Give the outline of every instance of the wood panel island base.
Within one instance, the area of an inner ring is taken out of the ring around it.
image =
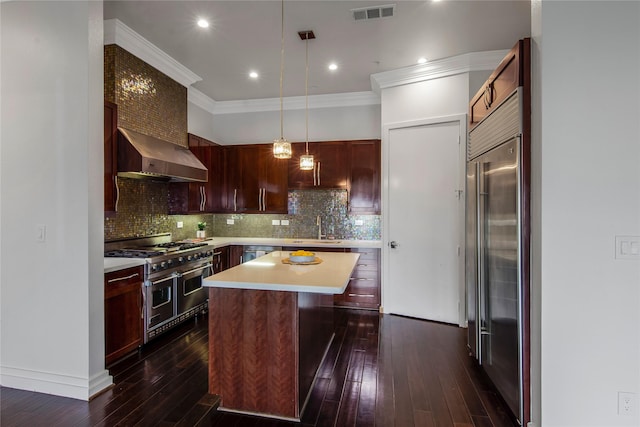
[[[357,253],[321,253],[322,263],[315,265],[291,265],[281,263],[288,256],[288,252],[274,252],[209,277],[204,282],[209,288],[209,393],[219,395],[221,399],[220,410],[244,413],[274,418],[299,421],[301,417],[318,369],[333,338],[333,295],[344,292],[359,256]]]

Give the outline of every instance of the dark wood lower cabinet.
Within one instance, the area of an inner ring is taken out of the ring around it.
[[[334,304],[339,306],[377,310],[380,306],[380,289],[381,285],[380,268],[380,249],[374,248],[353,248],[349,251],[360,253],[360,257],[347,287],[343,294],[334,296]]]
[[[105,298],[105,351],[106,365],[110,365],[121,357],[138,348],[143,342],[143,321],[142,290],[143,272],[142,267],[135,267],[105,274],[104,282]]]
[[[326,248],[308,247],[286,247],[282,249],[286,251],[305,250],[316,252],[347,252],[360,253],[360,257],[351,277],[348,285],[343,294],[334,295],[334,304],[341,307],[379,310],[381,303],[381,270],[380,268],[381,258],[380,254],[381,250],[377,248]]]

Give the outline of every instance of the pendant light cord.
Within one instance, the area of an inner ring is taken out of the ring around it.
[[[306,65],[305,76],[305,103],[306,135],[306,145],[305,147],[307,156],[309,154],[308,141],[308,75],[309,71],[308,56],[308,46],[309,32],[305,39],[305,61]]]
[[[281,133],[280,140],[284,140],[283,133],[283,85],[284,63],[284,0],[282,0],[281,3],[281,54],[280,85],[280,135]]]

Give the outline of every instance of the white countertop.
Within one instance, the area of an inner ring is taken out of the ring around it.
[[[215,248],[233,245],[250,245],[273,246],[303,248],[381,248],[382,244],[380,240],[351,240],[337,239],[333,240],[327,239],[320,240],[316,239],[294,238],[270,238],[226,237],[213,237],[204,241]],[[113,258],[104,258],[104,273],[125,269],[131,267],[139,266],[145,263],[145,259]]]
[[[104,257],[104,273],[108,273],[111,272],[139,266],[144,265],[146,259],[136,258],[112,258]]]
[[[205,279],[203,285],[211,287],[279,291],[331,294],[342,294],[348,285],[353,270],[360,255],[356,253],[346,253],[320,252],[315,255],[324,261],[316,265],[295,265],[285,264],[281,261],[289,256],[289,251],[275,251],[222,272],[210,276]]]

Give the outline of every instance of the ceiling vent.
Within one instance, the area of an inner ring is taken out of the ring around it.
[[[395,9],[395,4],[390,5],[386,5],[371,7],[355,9],[351,10],[353,17],[355,21],[368,20],[380,18],[393,17]]]

